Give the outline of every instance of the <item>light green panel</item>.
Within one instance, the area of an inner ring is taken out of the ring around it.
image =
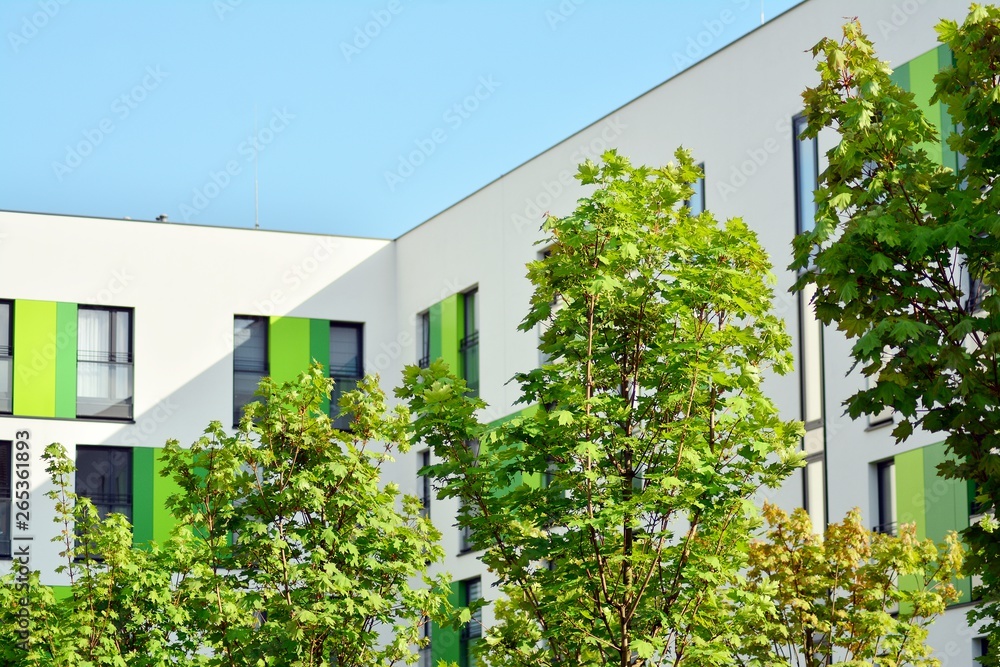
[[[891,81],[906,91],[910,91],[909,63],[903,63],[903,64],[895,68],[890,76]]]
[[[431,634],[431,650],[432,664],[436,667],[441,661],[458,664],[460,657],[460,631],[441,626],[436,623],[432,623]],[[461,606],[460,599],[461,582],[452,582],[448,599],[452,606]]]
[[[454,295],[456,306],[456,316],[455,325],[457,360],[456,371],[460,377],[467,378],[464,355],[460,352],[461,342],[465,334],[465,299],[463,293]]]
[[[329,375],[330,353],[330,322],[326,320],[311,319],[310,322],[310,351],[311,361],[319,362]],[[325,398],[321,408],[323,413],[328,414],[330,407],[328,398]]]
[[[133,534],[133,542],[136,546],[145,544],[153,539],[154,488],[155,481],[154,460],[154,449],[147,447],[137,447],[133,450],[133,510],[132,514]]]
[[[941,136],[942,122],[941,105],[928,102],[935,93],[933,78],[938,73],[939,59],[937,48],[919,56],[909,62],[910,92],[914,93],[914,102],[923,113],[926,119],[934,126],[939,137]],[[921,144],[921,146],[936,163],[943,164],[944,158],[940,141]]]
[[[56,303],[56,324],[55,347],[56,373],[55,417],[75,419],[77,392],[78,308],[76,303]]]
[[[923,448],[926,536],[938,543],[943,542],[948,531],[961,531],[969,525],[968,507],[968,485],[964,480],[945,479],[939,476],[938,467],[947,457],[944,442]],[[958,579],[953,582],[960,595],[959,603],[971,601],[971,583],[969,579]]]
[[[270,317],[268,337],[270,376],[277,382],[290,382],[309,367],[311,350],[310,342],[311,324],[309,319],[293,317]]]
[[[898,524],[916,523],[918,539],[924,539],[926,535],[926,527],[924,493],[924,450],[919,448],[895,455],[894,462],[896,481],[896,492],[897,520]]]
[[[450,370],[455,373],[461,373],[459,346],[461,335],[459,327],[459,309],[462,302],[461,294],[455,294],[434,305],[429,309],[430,329],[430,357],[432,361],[441,358],[448,364]]]
[[[62,601],[68,599],[72,597],[72,588],[69,586],[52,586],[51,588],[56,601]]]
[[[939,104],[941,116],[942,138],[942,164],[949,168],[957,170],[958,165],[957,156],[954,150],[949,147],[947,143],[947,139],[956,129],[948,110],[944,104]],[[953,61],[953,56],[951,50],[945,45],[941,45],[936,49],[938,58],[938,67],[939,71],[952,65]]]
[[[14,326],[13,413],[20,416],[56,417],[56,399],[57,359],[55,335],[57,328],[57,302],[25,300],[16,300],[14,306]],[[73,345],[77,342],[74,336]]]
[[[155,448],[153,464],[152,505],[152,539],[160,544],[166,543],[175,524],[173,516],[167,508],[167,498],[172,495],[180,493],[182,487],[171,478],[161,476],[161,471],[167,467],[162,458],[162,448]]]

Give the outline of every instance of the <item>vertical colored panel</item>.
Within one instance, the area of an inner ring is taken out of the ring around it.
[[[910,85],[909,66],[908,62],[903,64],[895,68],[890,76],[891,81],[906,91],[911,91]]]
[[[957,170],[958,164],[957,155],[954,150],[949,147],[947,141],[949,137],[956,129],[955,125],[945,105],[939,103],[941,118],[942,157],[943,161],[943,165],[953,170]],[[939,71],[953,65],[953,55],[950,49],[947,45],[941,45],[937,47],[938,67]]]
[[[459,352],[460,333],[458,328],[459,320],[459,305],[461,301],[461,294],[455,294],[434,305],[429,309],[430,329],[430,357],[432,361],[441,358],[448,364],[450,372],[457,373],[461,370]]]
[[[432,664],[437,666],[440,661],[458,664],[460,657],[460,631],[441,626],[436,623],[432,623],[431,634],[431,650]],[[453,582],[450,587],[449,602],[454,606],[460,606],[460,582]]]
[[[271,377],[277,382],[288,382],[297,378],[299,374],[308,368],[310,360],[310,319],[294,317],[271,317],[269,324],[269,364]]]
[[[56,417],[56,354],[57,306],[55,302],[16,300],[14,308],[14,369],[13,386],[14,414],[22,416]]]
[[[323,367],[328,376],[329,375],[330,355],[330,322],[326,320],[310,319],[310,351],[311,361],[319,362]],[[323,413],[328,414],[330,409],[330,402],[328,397],[323,401],[321,409]]]
[[[924,509],[924,449],[917,449],[898,454],[895,458],[897,521],[900,525],[908,523],[917,523],[917,537],[923,540],[926,536],[925,528],[926,524]]]
[[[161,544],[167,541],[175,524],[173,516],[167,508],[167,497],[181,492],[181,488],[171,477],[161,477],[161,471],[165,469],[166,465],[162,458],[162,448],[154,448],[152,495],[152,539]]]
[[[64,586],[59,585],[51,587],[54,596],[57,602],[63,601],[72,597],[72,588],[69,586]]]
[[[147,447],[135,447],[133,451],[133,542],[137,545],[147,544],[153,537],[154,494],[153,490],[155,481],[154,462],[154,449]]]
[[[428,311],[429,329],[429,360],[432,361],[441,357],[442,353],[442,303],[436,303],[430,307]]]
[[[464,294],[454,295],[456,306],[455,330],[457,339],[456,343],[457,359],[456,372],[460,377],[467,378],[465,363],[465,357],[461,352],[461,342],[465,336],[465,298]]]
[[[947,457],[944,442],[923,448],[924,458],[924,474],[926,537],[940,544],[949,531],[960,531],[968,526],[968,484],[963,480],[945,479],[939,476],[938,467]],[[959,602],[971,601],[971,582],[967,579],[960,579],[953,582],[961,597]]]
[[[58,303],[56,307],[57,326],[55,343],[56,347],[56,381],[55,416],[62,418],[76,418],[77,381],[77,360],[78,340],[77,336],[78,318],[78,308],[76,303]]]
[[[938,71],[938,51],[934,49],[910,61],[909,65],[910,83],[910,89],[914,96],[914,102],[923,113],[925,117],[935,128],[940,138],[942,128],[941,105],[929,102],[935,91],[933,78]],[[939,164],[943,164],[943,154],[940,140],[932,143],[925,143],[921,145],[931,159]]]

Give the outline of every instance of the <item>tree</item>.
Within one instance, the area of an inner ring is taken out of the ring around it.
[[[774,598],[775,612],[743,648],[744,665],[791,664],[809,666],[874,664],[883,667],[933,667],[939,664],[925,643],[928,626],[959,596],[950,582],[960,572],[964,553],[955,533],[950,534],[942,547],[935,546],[932,540],[917,540],[915,524],[902,525],[899,536],[869,532],[856,508],[842,522],[829,525],[823,538],[815,533],[806,510],[798,509],[790,516],[772,504],[765,504],[764,511],[768,526],[765,539],[753,542],[750,554],[750,578],[758,594]]]
[[[214,421],[189,449],[170,441],[165,450],[166,471],[182,489],[168,501],[177,524],[168,543],[133,549],[131,528],[120,514],[99,521],[90,502],[69,491],[73,466],[59,445],[47,451],[62,532],[61,541],[72,592],[60,601],[34,575],[28,591],[30,618],[27,653],[18,644],[18,614],[22,594],[9,575],[0,589],[0,654],[7,664],[58,666],[86,665],[369,666],[415,660],[409,647],[419,642],[419,627],[429,616],[448,616],[446,579],[426,577],[427,565],[442,558],[438,532],[419,513],[419,502],[380,482],[380,468],[394,450],[407,451],[409,417],[404,407],[389,411],[376,379],[367,378],[340,402],[353,416],[351,432],[336,429],[321,408],[333,385],[317,365],[293,383],[277,384],[265,377],[259,391],[265,401],[251,404],[234,435]]]
[[[679,150],[676,163],[658,169],[635,167],[613,150],[604,154],[601,164],[583,163],[576,178],[594,190],[570,216],[545,221],[551,252],[527,271],[536,288],[522,330],[533,334],[544,323],[540,349],[552,361],[517,378],[526,412],[499,425],[484,425],[476,415],[484,406],[440,360],[426,369],[408,368],[398,395],[410,402],[416,438],[430,445],[439,461],[427,470],[439,480],[442,496],[461,499],[460,525],[470,529],[506,599],[496,604],[497,622],[485,638],[482,656],[492,665],[560,665],[731,664],[724,637],[732,643],[763,615],[768,602],[742,587],[740,571],[746,564],[749,537],[759,521],[751,499],[764,486],[777,486],[798,462],[799,424],[782,421],[760,388],[763,375],[790,371],[789,337],[771,310],[772,278],[768,261],[754,234],[737,218],[720,226],[709,212],[693,217],[684,203],[700,173],[687,152]]]
[[[950,47],[954,62],[935,77],[936,92],[929,103],[943,102],[958,129],[946,137],[948,146],[966,161],[957,171],[935,163],[924,149],[940,139],[912,95],[893,83],[889,65],[876,59],[872,44],[856,21],[845,25],[841,42],[825,38],[814,47],[821,81],[803,93],[810,138],[829,126],[839,134],[839,144],[827,154],[829,165],[819,178],[815,230],[796,238],[793,268],[802,272],[795,289],[816,285],[815,307],[819,320],[833,323],[853,341],[852,357],[874,383],[845,403],[852,418],[893,408],[902,418],[893,432],[898,442],[907,439],[916,428],[945,435],[946,448],[953,458],[938,467],[942,477],[966,480],[976,489],[976,500],[987,518],[962,532],[970,550],[968,568],[982,576],[982,604],[969,613],[972,620],[984,619],[994,646],[1000,645],[1000,546],[993,517],[1000,491],[1000,369],[1000,298],[995,289],[1000,277],[1000,245],[997,240],[1000,191],[993,186],[1000,167],[1000,9],[975,5],[962,25],[944,20],[937,26],[940,41]],[[995,654],[986,664],[1000,664]]]

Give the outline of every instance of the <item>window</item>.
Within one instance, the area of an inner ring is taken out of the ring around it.
[[[418,667],[433,667],[431,647],[431,623],[430,619],[425,617],[422,621],[420,628],[420,635],[421,640],[426,640],[419,649]]]
[[[973,638],[973,652],[975,658],[986,657],[989,653],[990,645],[988,637],[985,636],[981,637]],[[980,660],[975,660],[976,664],[981,664]]]
[[[418,474],[417,483],[418,497],[421,502],[421,507],[420,516],[429,520],[431,509],[431,482],[430,475],[424,471],[430,464],[430,451],[426,450],[418,453]]]
[[[75,488],[77,495],[88,498],[94,505],[102,519],[112,513],[123,514],[131,523],[132,519],[132,449],[123,447],[89,446],[78,446]]]
[[[267,317],[235,316],[234,321],[234,370],[233,421],[234,425],[238,424],[243,414],[244,407],[255,400],[255,392],[261,380],[269,374],[268,355],[268,321]]]
[[[12,383],[13,373],[12,358],[13,354],[12,345],[12,303],[0,301],[0,413],[12,413]]]
[[[460,539],[460,553],[467,553],[475,550],[475,539],[474,530],[469,526],[463,526],[459,525]],[[473,439],[466,441],[465,445],[472,453],[474,458],[478,459],[480,444],[478,440]],[[465,501],[459,496],[460,511],[465,505]],[[474,506],[471,511],[476,513],[476,509]]]
[[[695,181],[692,185],[694,192],[691,199],[685,201],[685,205],[689,208],[690,215],[695,216],[705,211],[706,208],[705,191],[704,163],[700,163],[698,166],[702,171],[703,175]]]
[[[363,376],[362,349],[363,325],[356,323],[348,323],[330,322],[330,377],[334,380],[335,384],[331,397],[330,413],[334,427],[344,430],[350,430],[351,415],[342,413],[338,401],[346,393],[355,389]]]
[[[464,372],[464,377],[471,395],[479,396],[479,318],[478,289],[474,288],[463,295],[464,309],[464,335],[460,344],[460,351]]]
[[[8,441],[0,441],[0,558],[10,558],[12,554],[12,542],[11,523],[12,501],[13,472],[12,459],[12,443]]]
[[[816,138],[806,139],[800,138],[801,133],[807,128],[807,119],[803,116],[796,116],[792,121],[794,141],[795,196],[796,218],[796,235],[813,230],[815,224],[816,206],[814,199],[814,192],[817,186],[818,178],[818,146]]]
[[[896,498],[894,460],[890,459],[877,464],[876,468],[877,480],[877,525],[872,529],[876,532],[892,535],[896,535],[896,523],[897,519],[896,508]]]
[[[419,315],[419,333],[420,349],[418,363],[419,368],[428,368],[430,361],[430,339],[431,335],[430,330],[430,311],[426,311]]]
[[[482,635],[482,612],[480,608],[473,613],[470,620],[462,628],[460,639],[460,667],[472,667],[477,664],[471,650]],[[460,606],[467,606],[481,599],[481,579],[477,577],[460,582]]]
[[[804,423],[805,433],[802,444],[807,464],[804,470],[804,506],[813,521],[814,531],[822,535],[826,525],[825,455],[823,353],[822,327],[813,310],[812,299],[815,287],[810,285],[800,295],[800,384],[802,419]]]
[[[78,314],[77,416],[112,419],[131,419],[133,411],[132,311],[128,309],[86,307],[80,306]]]

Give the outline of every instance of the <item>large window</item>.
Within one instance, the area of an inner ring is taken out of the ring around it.
[[[233,423],[237,425],[242,416],[244,407],[255,400],[255,392],[261,379],[269,374],[268,357],[268,319],[264,317],[236,316],[234,320],[234,374]]]
[[[418,364],[419,367],[424,368],[428,367],[430,362],[431,335],[430,330],[430,314],[428,310],[419,315],[419,338],[420,346]]]
[[[481,608],[472,614],[471,619],[462,628],[460,640],[460,667],[473,667],[476,663],[472,649],[482,635],[482,613]],[[467,606],[479,600],[482,596],[481,579],[477,577],[460,582],[460,606]]]
[[[12,490],[13,482],[12,445],[11,441],[0,441],[0,558],[10,558],[12,554],[11,514],[12,510]]]
[[[12,341],[12,306],[10,302],[0,301],[0,413],[12,413],[12,386],[13,371],[12,360],[13,356]]]
[[[132,519],[132,449],[123,447],[91,446],[77,446],[77,466],[75,488],[77,495],[88,498],[93,503],[101,519],[112,513],[123,514],[131,523]]]
[[[800,138],[801,133],[807,128],[807,119],[801,115],[792,119],[794,138],[795,192],[796,218],[796,233],[800,234],[812,230],[815,224],[816,207],[814,195],[818,180],[818,146],[816,138],[806,139]]]
[[[363,375],[362,352],[363,324],[332,322],[330,328],[330,375],[335,384],[331,399],[330,413],[336,428],[347,430],[350,426],[350,414],[343,414],[339,406],[339,400],[344,393],[354,390]]]
[[[460,344],[460,350],[464,372],[464,377],[471,395],[479,396],[479,310],[478,289],[474,288],[463,295],[464,311],[464,328],[463,337]]]
[[[132,341],[132,311],[128,309],[118,309],[80,306],[78,312],[77,416],[113,419],[131,419],[133,414],[133,364]]]
[[[896,494],[894,460],[879,462],[876,466],[877,481],[878,523],[874,528],[875,532],[895,535],[897,518],[896,511]]]

